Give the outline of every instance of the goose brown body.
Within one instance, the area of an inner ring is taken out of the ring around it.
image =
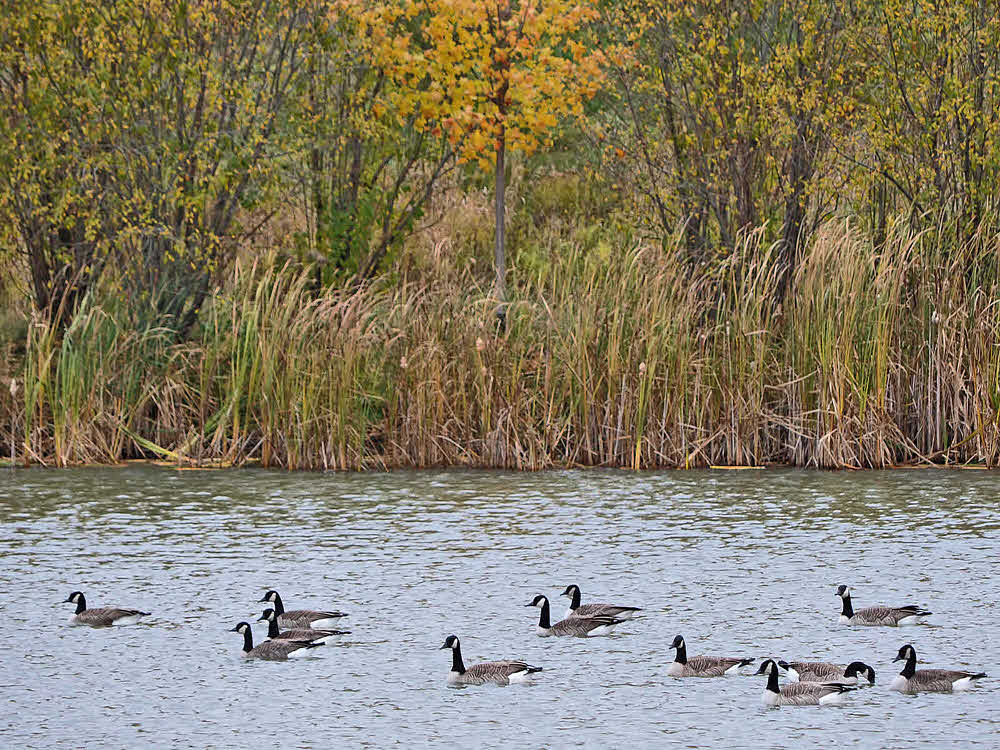
[[[278,625],[282,628],[326,628],[334,624],[338,618],[346,617],[347,613],[333,610],[315,610],[301,609],[285,611],[281,597],[276,590],[269,590],[259,602],[271,602],[278,617]]]
[[[667,675],[674,677],[719,677],[728,673],[732,674],[741,667],[751,664],[755,659],[752,658],[700,655],[688,658],[686,652],[686,644],[682,635],[677,635],[671,644],[671,648],[676,650],[675,659],[668,668]]]
[[[466,668],[462,658],[460,641],[455,635],[449,635],[440,649],[452,649],[452,668],[448,675],[448,683],[454,685],[477,685],[492,684],[508,687],[512,682],[525,683],[529,682],[533,674],[542,671],[542,667],[537,667],[520,660],[509,660],[482,662]]]
[[[891,684],[889,689],[905,693],[932,692],[950,692],[967,690],[973,687],[977,680],[987,677],[986,672],[974,672],[966,670],[938,669],[916,669],[917,656],[913,646],[908,644],[900,648],[894,661],[905,660],[904,668]]]
[[[124,624],[133,624],[143,617],[151,614],[140,610],[117,607],[87,608],[85,596],[78,591],[71,593],[64,603],[73,603],[77,605],[75,613],[71,620],[72,624],[83,625],[94,627],[108,627]]]
[[[302,649],[309,649],[324,645],[319,641],[278,639],[274,640],[266,640],[258,645],[254,646],[250,625],[245,622],[240,622],[231,631],[244,634],[243,658],[273,661],[284,661],[288,659],[289,655]]]

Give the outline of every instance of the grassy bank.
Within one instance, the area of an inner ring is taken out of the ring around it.
[[[659,245],[633,240],[609,215],[582,229],[560,203],[545,203],[555,186],[527,197],[511,221],[514,297],[505,333],[494,328],[488,282],[489,206],[473,194],[455,203],[398,264],[398,276],[359,289],[313,293],[308,275],[274,261],[238,264],[206,310],[194,339],[178,344],[168,327],[139,326],[115,295],[89,297],[62,336],[40,324],[30,326],[26,356],[7,368],[18,390],[0,389],[0,445],[23,461],[60,465],[151,455],[186,462],[239,464],[248,460],[289,468],[346,469],[466,465],[528,469],[569,465],[603,465],[635,468],[780,463],[826,467],[879,467],[904,462],[1000,462],[1000,233],[986,227],[967,245],[955,248],[946,231],[893,229],[882,245],[845,220],[827,223],[804,252],[787,299],[774,306],[774,265],[759,232],[747,234],[715,270],[692,280],[679,262],[676,240]]]

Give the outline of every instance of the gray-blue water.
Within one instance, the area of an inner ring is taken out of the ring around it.
[[[0,471],[0,585],[6,637],[0,652],[0,745],[7,747],[374,747],[446,745],[733,747],[892,747],[997,746],[1000,740],[999,474],[932,470],[859,473],[767,472],[436,472],[353,475],[237,470],[207,473],[134,465],[128,468]],[[760,676],[678,680],[664,676],[678,632],[694,653],[866,662],[877,669],[877,686],[855,691],[843,707],[762,708]],[[353,634],[305,659],[280,663],[243,661],[235,623],[260,617],[260,596],[273,586],[289,607],[342,608]],[[560,614],[567,602],[557,596],[569,582],[581,585],[585,600],[642,606],[646,612],[607,638],[538,638],[534,633],[538,610],[523,607],[536,592],[547,593]],[[898,647],[909,641],[926,665],[982,669],[992,676],[970,693],[906,697],[888,691]],[[545,668],[536,686],[448,688],[449,652],[437,649],[451,632],[461,636],[466,662],[518,657]],[[837,583],[851,584],[856,605],[917,603],[935,611],[929,625],[906,628],[851,628],[838,625]],[[140,625],[100,630],[68,626],[73,606],[61,603],[75,588],[86,592],[89,606],[120,604],[154,613]]]

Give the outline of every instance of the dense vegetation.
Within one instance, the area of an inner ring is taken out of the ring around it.
[[[553,465],[676,466],[767,463],[867,467],[913,462],[1000,464],[1000,228],[996,220],[1000,149],[1000,14],[986,0],[880,0],[852,5],[828,0],[294,0],[10,1],[0,24],[0,448],[18,461],[60,464],[150,456],[189,461],[338,469],[457,464],[535,468]]]

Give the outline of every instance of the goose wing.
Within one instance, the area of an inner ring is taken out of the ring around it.
[[[321,645],[308,640],[266,640],[251,651],[251,655],[266,660],[285,660],[293,652],[303,648],[309,648]]]
[[[92,608],[85,610],[76,616],[77,621],[83,623],[97,626],[106,625],[111,625],[117,620],[126,617],[145,616],[150,613],[139,610],[114,607],[106,607],[104,608]]]
[[[329,630],[306,628],[294,628],[280,632],[271,640],[300,640],[311,641],[327,637],[333,635],[343,635],[346,631]]]
[[[831,663],[813,662],[792,662],[788,664],[798,673],[800,682],[826,682],[838,680],[844,677],[845,668]]]
[[[603,603],[592,603],[579,606],[569,617],[589,617],[603,615],[613,617],[617,617],[623,614],[641,611],[641,608]]]
[[[982,673],[975,673],[963,670],[933,669],[915,670],[914,676],[909,679],[909,684],[922,691],[935,692],[952,692],[955,681],[966,678],[982,677]]]
[[[585,617],[570,617],[554,624],[549,630],[555,635],[583,636],[600,627],[619,624],[622,621],[613,617],[605,615],[596,615]]]
[[[510,677],[519,673],[541,671],[541,668],[534,667],[520,660],[504,660],[498,661],[478,663],[468,668],[463,676],[465,682],[480,684],[491,682],[503,685],[508,684]]]
[[[687,666],[692,672],[702,676],[722,676],[726,671],[734,666],[741,664],[745,660],[738,658],[700,655],[693,657],[687,659]]]
[[[284,612],[279,618],[279,623],[284,623],[291,627],[305,628],[309,628],[311,623],[320,620],[339,618],[347,616],[347,613],[336,611],[321,611],[313,610],[299,609]]]
[[[844,686],[837,684],[828,684],[813,682],[800,682],[783,686],[780,690],[781,703],[785,705],[818,705],[822,697],[844,691]]]
[[[898,625],[902,619],[909,617],[932,614],[914,605],[908,605],[901,607],[874,606],[861,609],[855,612],[853,619],[861,623],[879,625]]]

